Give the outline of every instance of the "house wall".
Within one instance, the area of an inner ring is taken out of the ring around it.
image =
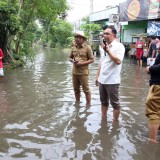
[[[131,43],[132,41],[132,34],[137,34],[146,33],[147,31],[147,21],[133,21],[135,22],[131,21],[133,22],[128,22],[128,25],[122,25],[121,32],[121,37],[120,35],[121,39],[121,42],[124,43]]]
[[[114,14],[118,14],[118,7],[116,6],[112,6],[114,7],[110,7],[102,11],[100,11],[90,14],[89,17],[90,22],[93,22],[102,20],[106,20],[110,18],[110,15]]]

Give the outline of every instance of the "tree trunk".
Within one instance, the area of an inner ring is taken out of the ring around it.
[[[13,58],[11,54],[10,53],[8,45],[8,34],[9,36],[8,30],[3,30],[1,35],[2,37],[0,40],[0,45],[2,46],[0,46],[4,54],[4,58],[3,61],[5,62],[9,62],[13,60]]]

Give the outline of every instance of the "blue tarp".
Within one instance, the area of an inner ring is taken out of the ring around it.
[[[152,35],[156,36],[160,36],[160,21],[148,21],[147,32],[147,36],[151,36]]]

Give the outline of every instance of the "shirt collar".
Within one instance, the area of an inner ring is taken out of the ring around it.
[[[115,39],[109,44],[109,48],[111,48],[114,44],[116,41],[116,39]]]
[[[80,47],[80,48],[84,48],[85,44],[85,42],[83,42],[81,46]],[[77,48],[77,43],[76,46]]]

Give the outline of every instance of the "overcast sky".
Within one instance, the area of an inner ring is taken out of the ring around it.
[[[76,21],[77,20],[81,18],[90,14],[90,0],[67,0],[71,8],[72,9],[68,12],[68,16],[67,20],[70,22]],[[93,0],[93,11],[96,12],[102,10],[103,10],[107,7],[106,6],[116,5],[122,2],[127,1],[125,0]]]

